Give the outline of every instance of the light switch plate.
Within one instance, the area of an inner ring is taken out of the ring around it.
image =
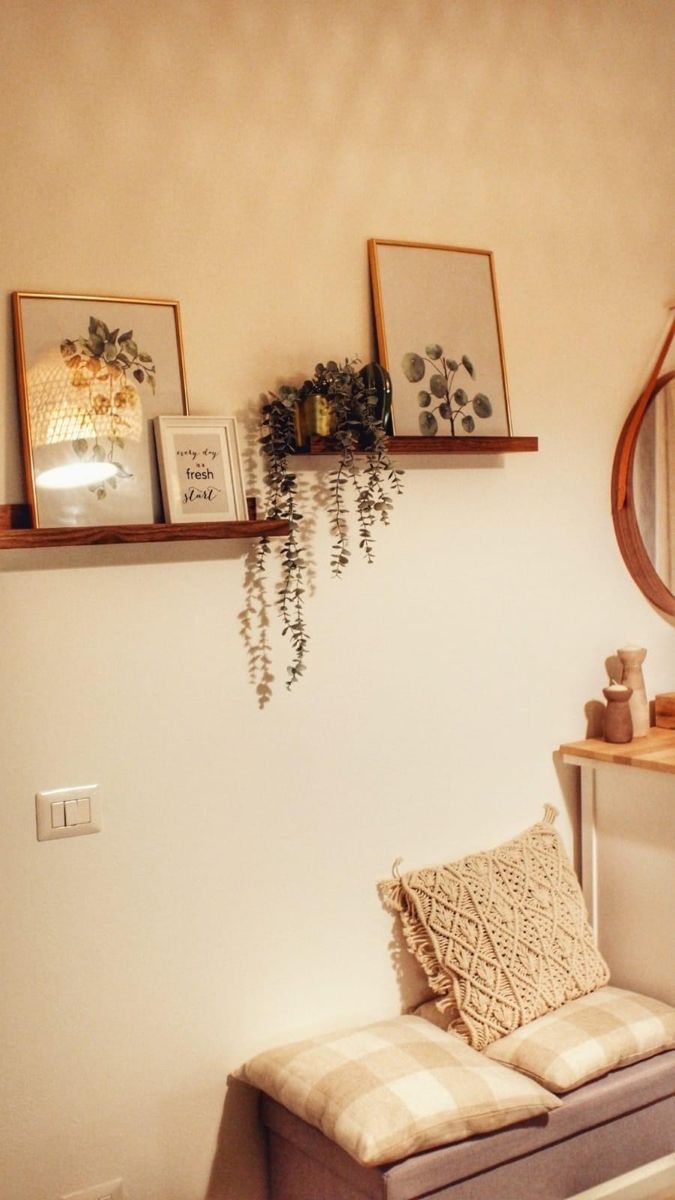
[[[65,837],[70,837],[99,832],[101,828],[99,800],[99,786],[94,784],[79,787],[55,789],[37,793],[35,798],[37,839],[41,841]]]
[[[122,1179],[115,1180],[76,1192],[70,1193],[61,1197],[61,1200],[124,1200],[124,1192]]]

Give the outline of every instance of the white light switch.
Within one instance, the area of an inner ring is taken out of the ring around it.
[[[72,827],[80,823],[79,820],[79,801],[76,799],[69,799],[64,802],[65,818],[65,825],[68,827]]]
[[[65,827],[65,811],[63,801],[51,802],[51,825],[53,829]]]
[[[36,793],[36,812],[37,837],[40,841],[99,832],[101,828],[99,812],[99,787],[95,784],[80,787],[57,789]]]

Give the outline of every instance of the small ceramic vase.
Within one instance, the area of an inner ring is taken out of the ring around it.
[[[642,664],[646,656],[646,649],[632,646],[617,649],[618,655],[623,665],[622,683],[633,690],[630,702],[630,707],[633,726],[633,737],[639,737],[646,736],[649,730],[649,703],[646,691],[642,668]]]
[[[630,704],[632,688],[613,682],[602,690],[607,702],[605,714],[604,732],[605,740],[611,743],[626,743],[631,741],[633,736],[633,728]]]

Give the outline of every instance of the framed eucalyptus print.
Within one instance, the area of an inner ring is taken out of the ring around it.
[[[157,414],[186,414],[187,400],[178,302],[174,301],[16,292],[12,296],[17,373],[27,485],[35,527],[144,524],[162,521],[162,503],[152,424]]]
[[[466,437],[473,435],[501,437],[512,435],[507,385],[492,252],[431,244],[372,239],[368,246],[379,360],[391,375],[394,434],[403,435]]]

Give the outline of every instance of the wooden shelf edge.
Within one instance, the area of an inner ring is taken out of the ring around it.
[[[70,526],[34,529],[29,526],[29,511],[26,505],[0,505],[0,549],[14,549],[81,545],[164,542],[173,541],[246,539],[265,536],[272,537],[285,536],[289,530],[288,522],[279,520],[254,520],[223,522],[204,522],[180,524],[150,524],[85,527]]]
[[[389,436],[387,440],[387,449],[393,457],[402,454],[436,455],[451,454],[467,455],[476,454],[498,454],[518,452],[538,452],[538,438],[510,436],[504,437],[473,437],[469,436],[457,437]],[[336,450],[329,440],[314,435],[310,440],[309,450],[297,452],[306,456],[335,454]]]
[[[645,736],[638,737],[627,743],[610,743],[602,738],[592,738],[570,743],[564,743],[558,748],[563,757],[580,763],[608,764],[663,772],[675,774],[675,730],[652,726]]]

